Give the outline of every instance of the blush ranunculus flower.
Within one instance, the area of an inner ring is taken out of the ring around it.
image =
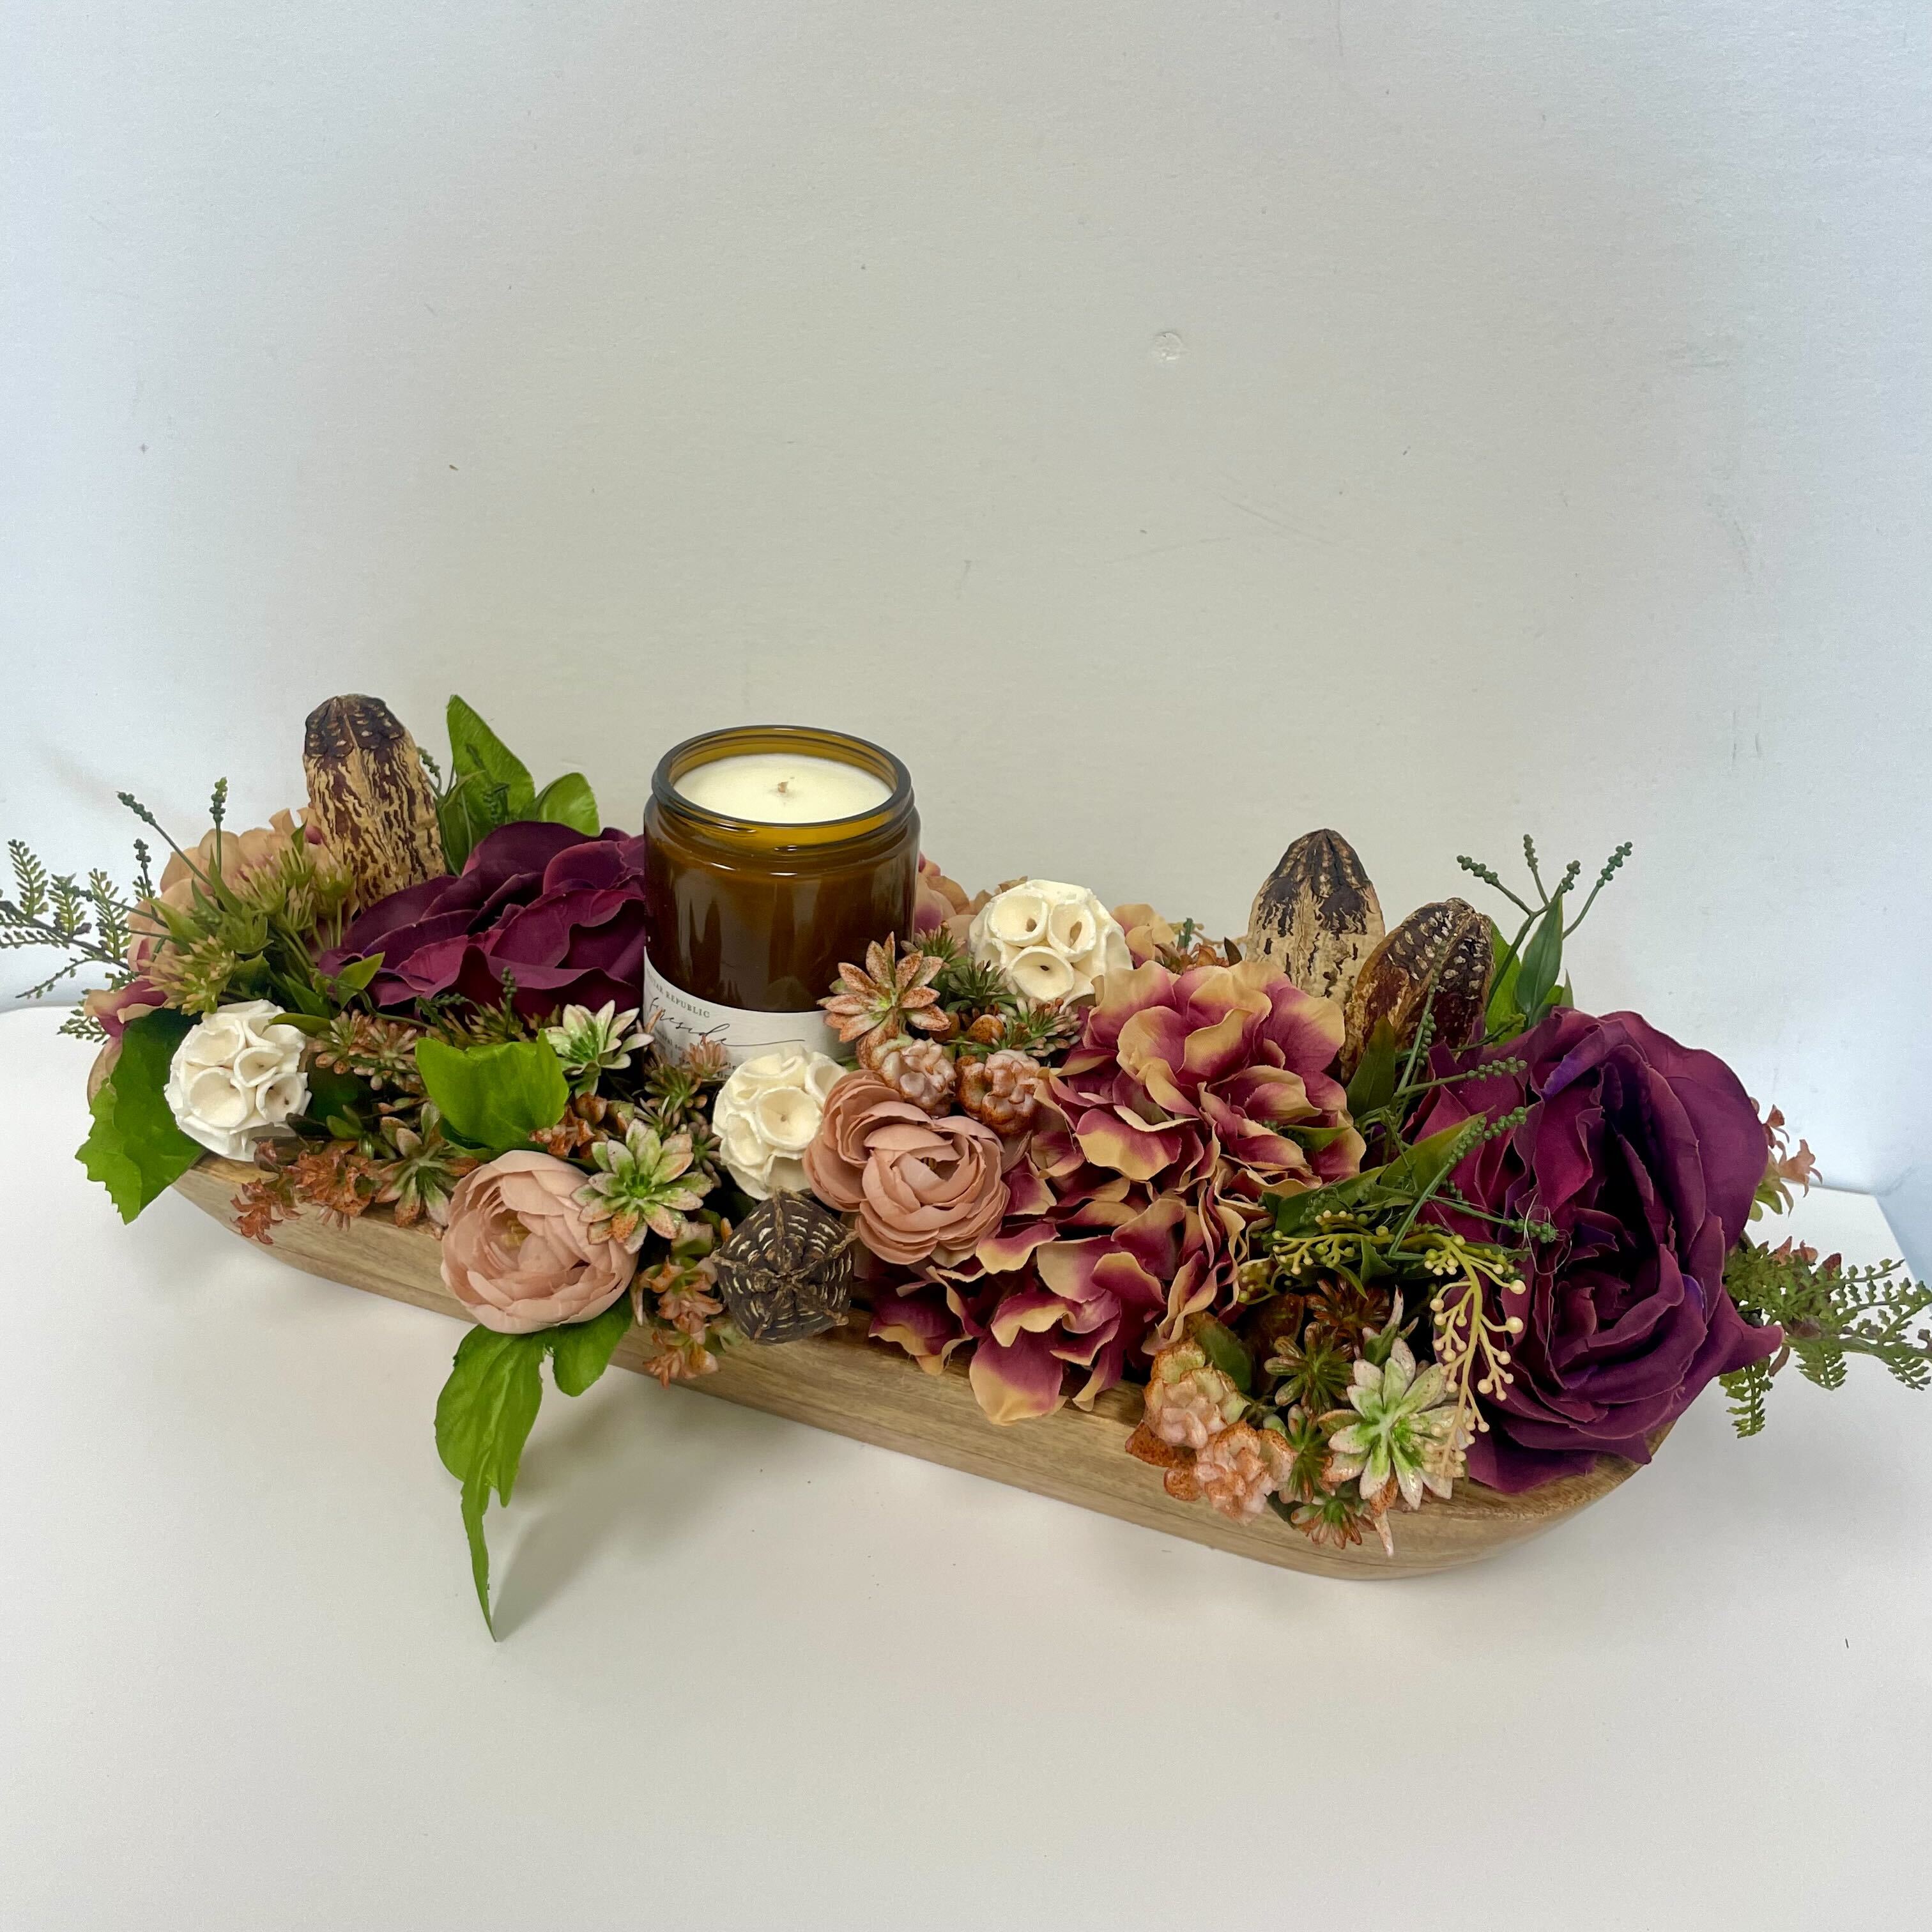
[[[1736,1075],[1712,1054],[1684,1048],[1630,1012],[1599,1018],[1562,1008],[1528,1034],[1490,1054],[1525,1061],[1526,1072],[1465,1080],[1440,1090],[1414,1130],[1419,1138],[1480,1112],[1495,1118],[1522,1106],[1530,1111],[1513,1133],[1480,1145],[1451,1176],[1466,1198],[1489,1213],[1532,1216],[1555,1225],[1556,1239],[1537,1244],[1522,1294],[1504,1298],[1507,1310],[1526,1323],[1513,1355],[1513,1383],[1484,1406],[1490,1426],[1468,1450],[1469,1474],[1491,1487],[1511,1492],[1588,1468],[1600,1453],[1647,1462],[1646,1435],[1679,1416],[1712,1379],[1774,1353],[1782,1332],[1746,1324],[1723,1285],[1726,1257],[1743,1234],[1767,1156],[1767,1132]],[[1492,1235],[1493,1227],[1435,1203],[1430,1216],[1475,1239]],[[1438,1075],[1480,1064],[1479,1054],[1439,1049],[1432,1064]]]
[[[566,826],[529,820],[501,826],[477,844],[461,874],[432,878],[392,895],[364,910],[349,926],[341,944],[319,962],[324,972],[337,973],[352,959],[381,952],[384,962],[370,990],[379,1006],[404,1006],[418,998],[453,992],[482,1005],[497,1002],[506,975],[514,981],[516,1006],[528,1017],[539,1018],[566,1004],[635,1006],[641,986],[644,951],[644,839],[608,829],[592,840]]]
[[[1006,1208],[1009,1192],[1001,1174],[1003,1144],[992,1130],[964,1116],[930,1117],[883,1082],[865,1073],[852,1073],[832,1088],[817,1136],[802,1156],[805,1172],[818,1198],[841,1212],[856,1213],[860,1238],[874,1255],[897,1266],[914,1267],[940,1255],[964,1253],[998,1225]]]
[[[448,1226],[440,1251],[443,1282],[480,1324],[501,1333],[521,1334],[592,1318],[612,1305],[631,1284],[638,1258],[616,1242],[592,1238],[590,1210],[576,1198],[585,1181],[581,1169],[545,1154],[520,1150],[508,1153],[465,1176],[451,1196]]]

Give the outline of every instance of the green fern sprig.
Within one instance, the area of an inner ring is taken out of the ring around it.
[[[88,967],[106,966],[116,985],[126,983],[129,908],[119,899],[108,876],[97,869],[83,886],[73,874],[53,873],[21,840],[12,839],[6,847],[16,890],[14,898],[0,898],[0,950],[42,949],[67,953],[67,960],[46,978],[17,996],[28,1000],[42,997]]]
[[[1876,1360],[1902,1384],[1919,1390],[1932,1386],[1932,1321],[1913,1328],[1932,1309],[1932,1287],[1913,1280],[1898,1259],[1867,1267],[1846,1268],[1835,1254],[1821,1261],[1816,1250],[1787,1240],[1775,1250],[1747,1240],[1733,1254],[1726,1269],[1726,1286],[1748,1318],[1759,1326],[1778,1325],[1784,1330],[1784,1346],[1775,1358],[1720,1378],[1739,1436],[1756,1435],[1764,1426],[1765,1397],[1773,1378],[1790,1362],[1796,1361],[1801,1375],[1820,1388],[1835,1390],[1846,1380],[1848,1357],[1861,1354]]]

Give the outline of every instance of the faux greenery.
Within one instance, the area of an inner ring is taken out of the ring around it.
[[[1814,1250],[1787,1240],[1775,1250],[1748,1239],[1729,1258],[1725,1284],[1746,1318],[1761,1325],[1776,1324],[1784,1329],[1784,1346],[1776,1357],[1720,1378],[1738,1436],[1755,1436],[1764,1427],[1766,1400],[1773,1378],[1789,1360],[1796,1360],[1801,1374],[1822,1389],[1835,1390],[1844,1383],[1848,1356],[1876,1358],[1898,1381],[1916,1390],[1932,1387],[1932,1322],[1912,1328],[1932,1307],[1932,1288],[1913,1280],[1898,1259],[1869,1267],[1846,1267],[1836,1254],[1821,1260]]]
[[[54,874],[22,841],[13,839],[6,845],[15,889],[13,898],[0,896],[0,950],[44,949],[66,952],[66,963],[17,997],[30,1000],[41,998],[85,969],[105,966],[112,986],[126,984],[133,907],[105,871],[93,869],[83,885],[73,874]],[[64,1034],[97,1040],[106,1037],[99,1022],[76,1011],[59,1029]],[[137,874],[134,898],[152,894],[151,854],[144,841],[135,841]]]
[[[451,1375],[438,1400],[435,1427],[438,1453],[445,1466],[462,1485],[461,1511],[470,1552],[473,1581],[484,1621],[495,1636],[489,1596],[489,1557],[483,1520],[492,1493],[506,1506],[511,1498],[523,1451],[539,1409],[542,1396],[542,1364],[548,1357],[559,1391],[574,1397],[601,1378],[618,1343],[632,1325],[632,1304],[627,1295],[588,1322],[524,1334],[506,1334],[478,1326],[466,1334],[455,1353]]]
[[[1566,903],[1581,874],[1581,861],[1570,861],[1552,892],[1544,887],[1533,838],[1525,834],[1522,849],[1538,903],[1532,904],[1503,881],[1493,868],[1468,856],[1458,856],[1457,866],[1501,893],[1524,915],[1514,938],[1504,941],[1499,928],[1493,928],[1496,957],[1487,1016],[1487,1037],[1492,1041],[1508,1040],[1531,1029],[1557,1006],[1572,1004],[1570,989],[1563,973],[1563,947],[1634,850],[1629,841],[1618,845],[1606,861],[1580,910],[1568,918]]]
[[[76,1154],[91,1178],[104,1185],[124,1221],[132,1222],[146,1204],[194,1165],[204,1150],[176,1126],[164,1093],[172,1054],[194,1023],[184,1014],[161,1008],[128,1022],[113,1070],[89,1104],[94,1126]]]
[[[538,790],[526,766],[512,752],[476,710],[458,695],[448,700],[447,719],[451,748],[451,770],[446,786],[436,763],[424,754],[424,763],[436,785],[439,822],[446,860],[452,871],[460,871],[478,841],[506,824],[531,820],[562,824],[593,838],[601,828],[594,792],[581,772],[566,773]]]
[[[424,1037],[416,1044],[415,1057],[425,1091],[440,1110],[446,1132],[460,1142],[493,1155],[528,1145],[541,1133],[558,1124],[571,1100],[570,1087],[560,1062],[548,1042],[540,1039],[460,1048],[434,1037]]]

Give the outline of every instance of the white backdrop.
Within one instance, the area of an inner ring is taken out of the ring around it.
[[[185,830],[221,772],[249,823],[298,796],[300,718],[332,692],[377,692],[434,744],[442,698],[461,688],[545,776],[586,763],[614,820],[634,824],[658,752],[693,729],[752,716],[844,722],[913,764],[932,850],[970,883],[1033,868],[1239,928],[1253,886],[1292,836],[1333,823],[1356,841],[1392,914],[1456,888],[1458,850],[1505,862],[1526,826],[1559,859],[1634,838],[1637,857],[1579,942],[1579,994],[1720,1050],[1807,1132],[1840,1184],[1895,1189],[1922,1159],[1932,1055],[1925,1020],[1932,465],[1932,27],[1910,1],[1528,5],[833,3],[256,4],[13,6],[0,22],[4,381],[0,386],[0,825],[73,867],[125,850],[114,790],[130,785]]]

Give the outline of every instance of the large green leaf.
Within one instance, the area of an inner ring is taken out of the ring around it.
[[[112,1073],[90,1103],[94,1125],[76,1154],[91,1178],[104,1185],[124,1221],[132,1222],[146,1204],[194,1165],[205,1150],[177,1126],[164,1095],[170,1066],[176,1049],[194,1023],[188,1016],[163,1008],[140,1016],[128,1024]]]
[[[429,1096],[441,1110],[446,1130],[463,1142],[494,1154],[527,1144],[538,1133],[556,1124],[569,1102],[569,1087],[561,1064],[548,1043],[542,1040],[504,1042],[461,1050],[432,1037],[418,1042],[415,1055]]]
[[[447,718],[454,778],[474,773],[481,777],[484,790],[500,790],[503,796],[504,812],[496,822],[500,824],[530,817],[536,793],[528,769],[507,747],[471,706],[459,696],[452,695],[448,703]]]
[[[490,800],[502,794],[489,793],[477,772],[459,774],[438,802],[439,825],[446,862],[452,872],[460,872],[475,845],[501,821],[490,815]]]
[[[560,1392],[574,1397],[599,1379],[632,1319],[629,1297],[622,1294],[609,1310],[586,1322],[525,1334],[508,1335],[478,1326],[466,1334],[457,1349],[450,1376],[438,1398],[435,1428],[438,1454],[445,1466],[462,1484],[461,1510],[476,1593],[487,1628],[495,1635],[489,1598],[489,1554],[483,1521],[492,1493],[505,1506],[510,1502],[523,1453],[542,1401],[541,1366],[546,1354],[552,1358],[554,1376]]]
[[[593,790],[582,774],[571,772],[552,780],[536,798],[530,816],[536,820],[563,824],[594,838],[602,828]]]
[[[493,1490],[504,1504],[510,1501],[522,1453],[542,1400],[540,1365],[548,1345],[544,1334],[511,1335],[478,1327],[466,1336],[457,1350],[451,1375],[439,1397],[436,1414],[436,1444],[445,1467],[462,1484],[462,1513],[471,1558],[473,1580],[484,1618],[494,1635],[489,1603],[489,1559],[482,1520]]]

